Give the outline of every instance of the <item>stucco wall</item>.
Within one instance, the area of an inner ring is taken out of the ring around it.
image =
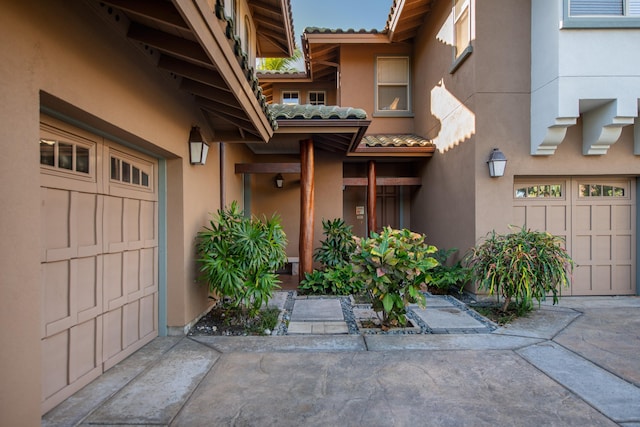
[[[438,147],[432,158],[425,162],[421,170],[422,186],[415,192],[412,200],[411,221],[413,229],[426,234],[430,243],[443,248],[458,248],[462,253],[475,242],[475,224],[476,200],[475,193],[476,117],[477,113],[473,98],[475,83],[475,53],[470,56],[454,74],[448,73],[452,62],[452,46],[441,41],[440,35],[451,10],[450,2],[436,2],[416,40],[413,55],[415,126],[416,133],[434,141]]]
[[[0,264],[3,272],[0,287],[0,317],[2,342],[7,343],[0,352],[0,425],[38,425],[40,416],[40,302],[41,298],[40,259],[40,203],[38,150],[40,97],[52,112],[76,125],[141,147],[147,152],[167,159],[167,288],[167,325],[181,327],[205,310],[207,302],[205,289],[195,283],[194,235],[207,219],[207,213],[219,208],[219,169],[217,148],[213,146],[206,166],[192,167],[188,161],[187,141],[191,125],[198,124],[207,129],[189,96],[179,92],[143,57],[142,53],[119,36],[83,2],[41,1],[23,1],[4,3],[0,21],[3,42],[0,47],[1,106],[0,111],[1,176],[0,187],[3,203],[1,229]],[[230,184],[229,194],[237,193],[237,184]]]
[[[276,188],[274,180],[276,174],[253,174],[251,178],[251,213],[260,216],[265,215],[269,217],[275,213],[279,215],[288,240],[287,255],[291,257],[299,257],[300,209],[300,174],[283,174],[285,186],[281,189]],[[314,239],[314,248],[319,247],[322,237],[322,219],[342,218],[342,159],[315,148],[314,153],[315,166],[314,175],[315,182]],[[256,157],[255,162],[299,162],[299,157],[268,155]]]
[[[365,110],[372,121],[366,134],[395,133],[413,133],[413,118],[381,117],[374,117],[376,57],[382,55],[410,55],[411,51],[410,45],[386,45],[382,44],[364,45],[350,45],[346,44],[341,46],[340,53],[341,72],[340,89],[341,104],[345,106],[361,108]],[[417,101],[414,100],[414,108]]]

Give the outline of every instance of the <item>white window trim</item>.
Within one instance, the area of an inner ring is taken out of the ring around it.
[[[374,73],[374,110],[373,117],[413,117],[411,91],[412,87],[411,60],[408,55],[382,55],[376,57]],[[380,59],[389,59],[387,58],[402,59],[406,59],[408,63],[407,70],[407,110],[378,110],[378,63]]]
[[[300,105],[300,91],[298,90],[282,90],[280,94],[280,96],[281,104],[286,105]],[[288,103],[290,104],[285,104],[284,99],[285,99],[284,94],[286,94],[287,93],[293,93],[297,94],[298,103],[296,104]]]
[[[561,23],[560,28],[564,29],[579,28],[609,28],[613,29],[618,28],[640,28],[640,16],[628,16],[628,0],[626,0],[624,5],[625,15],[615,16],[608,15],[604,16],[570,16],[570,0],[563,0],[563,20]]]

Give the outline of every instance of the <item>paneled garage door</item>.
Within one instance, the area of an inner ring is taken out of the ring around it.
[[[46,412],[109,368],[157,336],[158,308],[157,162],[153,159],[91,134],[67,127],[51,119],[42,119],[40,145],[41,212],[42,344],[42,411]]]
[[[521,179],[514,182],[514,224],[519,226],[525,224],[528,228],[547,231],[565,238],[568,250],[576,264],[570,291],[570,295],[631,295],[636,293],[636,229],[635,179],[623,178],[583,177],[585,178]]]

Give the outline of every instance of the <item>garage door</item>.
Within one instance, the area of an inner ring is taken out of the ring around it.
[[[41,261],[42,299],[41,303],[42,371],[42,407],[45,412],[94,379],[106,370],[157,336],[158,279],[157,196],[157,162],[153,159],[91,134],[67,127],[50,119],[43,119],[40,142],[41,186]]]
[[[569,294],[574,295],[631,295],[636,293],[636,265],[635,261],[636,245],[636,219],[635,180],[624,178],[583,177],[578,178],[530,179],[515,180],[514,188],[514,224],[538,230],[545,230],[565,238],[567,248],[576,264]]]

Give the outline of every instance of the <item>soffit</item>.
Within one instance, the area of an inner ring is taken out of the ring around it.
[[[233,21],[225,16],[222,0],[216,0],[214,9],[207,0],[86,0],[115,30],[133,44],[179,89],[193,95],[193,99],[204,115],[211,128],[211,137],[227,142],[268,141],[278,124],[271,116],[252,66],[242,51],[239,38],[233,34]]]
[[[391,9],[386,25],[385,30],[389,35],[390,42],[405,42],[415,37],[423,23],[426,16],[431,9],[435,0],[394,0]]]
[[[256,27],[258,57],[291,57],[295,49],[293,22],[290,0],[253,0],[248,2],[251,10],[253,21]]]
[[[246,144],[255,154],[298,154],[300,141],[309,139],[313,140],[316,149],[339,154],[346,154],[359,144],[370,123],[364,110],[349,107],[271,104],[269,108],[278,122],[278,128],[269,143],[261,145],[253,144]]]

